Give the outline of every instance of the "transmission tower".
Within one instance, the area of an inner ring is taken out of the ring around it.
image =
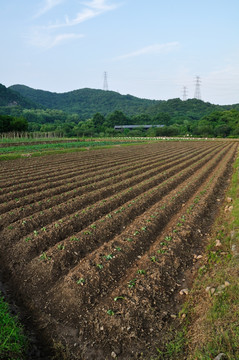
[[[103,90],[108,91],[108,85],[107,76],[107,72],[104,72],[104,77]]]
[[[188,95],[187,91],[187,87],[185,85],[183,88],[183,101],[186,101],[187,99],[187,95]]]
[[[195,91],[194,98],[200,100],[201,100],[200,85],[201,81],[199,76],[196,76],[196,80]]]

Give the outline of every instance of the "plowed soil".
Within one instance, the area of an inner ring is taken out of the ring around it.
[[[37,331],[49,347],[61,344],[62,352],[57,358],[82,359],[148,359],[156,354],[156,348],[164,344],[164,332],[171,325],[183,299],[179,292],[190,285],[192,269],[195,264],[195,256],[203,252],[207,237],[225,193],[232,171],[232,166],[238,146],[234,141],[199,141],[195,142],[162,142],[125,148],[121,147],[84,153],[73,153],[37,158],[27,158],[1,163],[0,176],[0,268],[5,283],[20,306],[24,307]]]

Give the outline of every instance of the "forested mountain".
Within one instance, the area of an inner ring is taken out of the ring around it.
[[[0,84],[0,107],[5,106],[20,106],[26,108],[35,108],[38,106],[30,100],[21,95],[20,93],[13,90],[9,88],[6,88],[4,85]]]
[[[130,95],[122,95],[116,92],[85,88],[64,93],[53,93],[48,91],[38,90],[22,85],[14,85],[9,88],[18,92],[26,98],[43,106],[48,109],[54,109],[61,110],[68,113],[77,113],[83,120],[91,117],[98,112],[102,113],[104,116],[116,110],[120,110],[129,116],[146,112],[149,107],[157,103],[157,101],[138,98]]]

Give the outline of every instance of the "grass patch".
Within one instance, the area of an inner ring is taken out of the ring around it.
[[[48,155],[52,155],[91,150],[104,149],[111,148],[117,145],[124,146],[129,146],[142,145],[142,142],[123,141],[111,140],[101,140],[97,141],[83,141],[67,142],[43,144],[34,144],[30,143],[26,145],[11,146],[4,148],[0,148],[0,161],[17,159],[27,157],[28,153],[32,157],[36,157]]]
[[[226,200],[220,214],[215,223],[212,236],[206,250],[204,262],[199,269],[197,277],[191,290],[187,301],[178,315],[177,324],[179,330],[175,331],[175,337],[165,345],[163,351],[158,349],[159,355],[153,359],[204,360],[211,360],[221,353],[225,354],[223,359],[234,360],[239,359],[239,284],[238,280],[239,270],[239,184],[238,180],[239,168],[239,156],[234,164],[234,170],[229,190],[226,195]],[[234,206],[230,211],[225,211],[226,206]]]
[[[23,329],[19,322],[17,317],[10,314],[9,307],[7,303],[5,302],[3,297],[0,297],[0,359],[7,360],[21,360],[25,359],[25,355],[28,344],[27,339],[23,332]]]

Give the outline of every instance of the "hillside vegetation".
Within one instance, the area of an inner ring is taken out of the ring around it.
[[[0,84],[0,107],[5,106],[9,107],[16,106],[20,106],[26,108],[36,108],[37,106],[34,102],[21,95],[20,93],[13,90],[14,89],[6,88],[4,85]]]
[[[47,91],[33,89],[24,85],[14,85],[8,88],[1,85],[0,92],[0,115],[9,115],[15,118],[24,118],[28,123],[28,131],[54,132],[58,136],[115,136],[175,136],[180,135],[210,137],[237,137],[239,133],[239,104],[221,106],[195,99],[190,99],[183,101],[177,98],[165,101],[142,99],[129,95],[122,95],[116,92],[91,89],[86,88],[64,93],[54,93]],[[122,132],[115,132],[114,125],[146,125],[144,124],[159,125],[165,125],[160,128],[152,128],[146,131],[142,129],[137,129],[130,131],[126,129]],[[7,126],[0,126],[3,130]]]
[[[116,92],[85,88],[64,93],[54,93],[46,91],[33,89],[23,85],[12,85],[10,88],[28,99],[37,103],[49,109],[56,109],[61,110],[67,113],[77,113],[81,118],[86,119],[92,116],[94,113],[99,112],[106,115],[116,110],[120,110],[129,116],[147,111],[149,107],[157,103],[157,101],[138,98],[130,95],[122,95]]]

